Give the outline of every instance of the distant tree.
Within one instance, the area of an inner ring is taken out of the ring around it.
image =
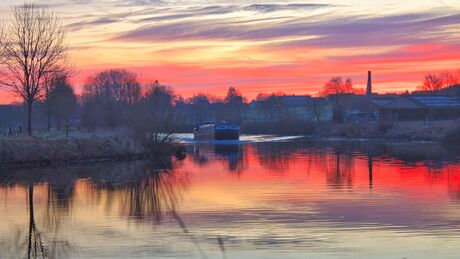
[[[227,92],[224,102],[228,104],[242,104],[244,101],[244,99],[242,95],[239,90],[234,87],[230,87]]]
[[[90,124],[97,123],[103,127],[115,127],[123,125],[129,117],[129,115],[135,105],[138,104],[141,98],[141,88],[137,78],[136,74],[120,69],[114,69],[112,70],[104,71],[91,76],[88,78],[84,88],[83,98],[84,102],[84,111],[82,115],[83,124],[89,123]],[[92,127],[97,125],[86,125]]]
[[[44,7],[33,4],[24,4],[13,8],[13,18],[6,33],[3,55],[4,61],[4,69],[2,69],[2,84],[21,97],[27,106],[27,133],[32,136],[32,111],[33,103],[43,97],[45,76],[56,71],[61,71],[66,65],[66,53],[65,34],[58,16]]]
[[[195,121],[200,121],[212,119],[213,118],[210,118],[212,114],[211,109],[211,98],[207,95],[203,93],[199,93],[189,98],[188,97],[187,103],[192,105],[191,106],[191,107],[193,115]]]
[[[438,75],[432,73],[424,75],[423,90],[430,91],[435,91],[439,90],[443,88],[443,84],[440,77]]]
[[[458,75],[448,71],[444,71],[446,72],[442,72],[438,75],[440,82],[442,88],[446,88],[460,84],[459,83],[459,79]]]
[[[74,114],[77,103],[77,98],[73,90],[73,89],[65,78],[60,78],[59,80],[55,81],[54,85],[49,94],[50,114],[55,118],[56,122],[56,126],[59,130],[63,125],[68,132],[71,120]]]
[[[267,94],[259,93],[256,98],[257,102],[258,100],[258,105],[257,109],[263,114],[268,114],[268,117],[271,122],[274,122],[280,120],[281,116],[281,111],[282,105],[281,101],[283,96],[285,96],[285,94],[281,92],[277,92],[279,93],[275,93]]]
[[[187,102],[190,104],[209,105],[211,102],[210,97],[207,95],[203,93],[198,93],[188,99]]]
[[[352,80],[349,78],[344,81],[341,77],[332,77],[324,86],[323,90],[321,93],[322,96],[325,96],[333,94],[338,94],[353,93],[353,91],[354,93]]]
[[[343,94],[354,93],[356,89],[353,89],[353,84],[351,79],[349,78],[344,81],[341,77],[333,77],[326,83],[322,92],[321,93],[322,97],[323,96],[333,95],[330,98],[334,105],[333,112],[333,120],[337,122],[343,122],[345,115],[345,113],[342,102],[343,102]]]
[[[232,87],[230,87],[227,92],[224,102],[226,106],[226,111],[224,117],[224,119],[230,122],[239,124],[242,120],[242,112],[244,100],[244,98],[240,92],[236,88]]]
[[[51,126],[51,118],[53,115],[54,111],[52,106],[51,95],[52,92],[55,87],[61,84],[67,84],[70,76],[71,71],[69,70],[63,70],[65,71],[60,71],[53,73],[48,74],[45,76],[44,83],[44,92],[43,105],[44,111],[47,117],[47,129],[50,130]],[[68,105],[72,105],[74,104],[70,104]]]
[[[141,99],[140,109],[136,114],[137,122],[135,124],[137,132],[141,135],[147,137],[149,142],[160,143],[170,142],[172,139],[172,134],[176,132],[182,120],[182,117],[178,111],[175,104],[176,100],[176,97],[172,90],[156,81],[155,83],[147,85],[145,96]]]

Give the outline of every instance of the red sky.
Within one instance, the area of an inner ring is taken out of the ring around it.
[[[143,81],[158,80],[162,83],[173,87],[177,93],[187,96],[200,92],[223,95],[229,86],[234,86],[251,99],[260,92],[283,92],[295,94],[316,94],[331,76],[352,77],[357,88],[364,88],[368,69],[373,71],[375,90],[381,92],[398,92],[414,89],[420,85],[425,73],[447,70],[455,71],[460,69],[460,2],[453,0],[436,0],[404,1],[388,0],[371,3],[361,0],[351,2],[346,0],[276,1],[248,1],[240,0],[229,2],[214,0],[204,2],[196,0],[178,1],[134,0],[124,1],[116,0],[92,1],[82,0],[37,0],[32,2],[46,5],[60,15],[68,33],[69,53],[78,73],[73,80],[78,93],[88,74],[111,68],[124,68],[136,72]],[[0,3],[0,18],[8,19],[11,7],[23,1],[17,0]],[[11,94],[4,91],[0,93],[0,103],[8,103],[13,101]]]

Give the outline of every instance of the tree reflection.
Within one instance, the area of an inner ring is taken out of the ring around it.
[[[141,220],[147,218],[153,219],[156,222],[160,222],[165,212],[173,211],[177,206],[178,201],[181,199],[182,191],[188,184],[188,180],[180,177],[178,173],[171,169],[163,170],[155,170],[148,168],[143,176],[138,180],[121,189],[120,194],[120,206],[122,213],[127,215],[130,217]]]
[[[35,223],[34,204],[34,194],[33,196],[34,187],[31,183],[28,187],[28,206],[29,220],[27,254],[27,258],[46,258],[45,248],[43,244],[42,235],[37,228]]]
[[[182,196],[182,191],[188,187],[188,181],[187,174],[176,168],[171,161],[158,160],[123,163],[100,164],[93,166],[45,168],[39,169],[25,169],[13,170],[6,172],[0,171],[0,183],[5,191],[5,198],[9,186],[23,190],[26,195],[27,213],[27,228],[24,224],[16,231],[17,237],[11,240],[25,240],[12,246],[15,254],[23,254],[28,258],[63,258],[72,251],[70,243],[63,239],[65,235],[61,228],[63,221],[72,209],[74,201],[77,182],[85,183],[89,188],[85,190],[85,196],[95,194],[96,202],[106,201],[105,206],[109,208],[116,204],[122,214],[140,220],[150,219],[156,222],[160,221],[165,213],[175,211]],[[37,207],[34,202],[37,198],[43,202]],[[34,193],[38,186],[40,187],[38,193]],[[103,195],[107,199],[100,199]]]

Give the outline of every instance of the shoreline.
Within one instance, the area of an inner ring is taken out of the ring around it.
[[[149,153],[144,153],[146,154],[134,155],[114,156],[100,157],[96,157],[80,159],[66,160],[51,160],[29,161],[19,161],[4,163],[0,163],[0,169],[16,169],[21,168],[44,167],[42,168],[53,166],[68,166],[83,165],[87,165],[110,162],[135,161],[141,160],[145,160],[149,158]]]
[[[11,168],[33,167],[35,166],[42,167],[60,165],[75,165],[89,163],[95,163],[115,161],[129,161],[147,159],[154,156],[174,156],[179,157],[185,155],[181,145],[193,143],[183,143],[175,141],[173,143],[154,146],[147,145],[139,140],[122,133],[108,130],[101,135],[89,136],[81,132],[77,132],[69,138],[39,136],[31,137],[27,136],[9,137],[0,137],[0,169]],[[447,122],[439,122],[435,125],[444,129],[435,132],[431,130],[427,131],[426,126],[433,126],[434,122],[401,123],[381,132],[375,130],[381,125],[375,124],[328,124],[318,125],[313,132],[302,134],[241,134],[244,135],[267,135],[277,137],[296,136],[309,141],[331,141],[378,142],[396,144],[412,143],[429,144],[436,144],[448,146],[456,146],[456,141],[446,142],[444,138],[446,134],[457,128],[457,121],[449,121]],[[352,127],[351,131],[345,129]]]
[[[124,161],[144,159],[154,156],[166,156],[175,154],[176,149],[170,145],[149,146],[136,138],[114,134],[105,136],[87,137],[55,138],[37,137],[21,136],[0,138],[0,168],[26,167],[75,164],[94,163],[113,161]]]

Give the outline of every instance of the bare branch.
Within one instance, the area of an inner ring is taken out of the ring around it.
[[[67,60],[67,47],[65,43],[65,33],[58,16],[44,7],[40,7],[33,4],[24,4],[13,8],[13,16],[7,31],[2,30],[0,35],[6,35],[0,39],[3,43],[3,68],[1,84],[22,98],[24,102],[28,104],[29,108],[28,119],[28,131],[31,135],[31,125],[30,112],[33,102],[44,97],[46,88],[48,83],[47,79],[50,75],[69,70],[66,68]]]

